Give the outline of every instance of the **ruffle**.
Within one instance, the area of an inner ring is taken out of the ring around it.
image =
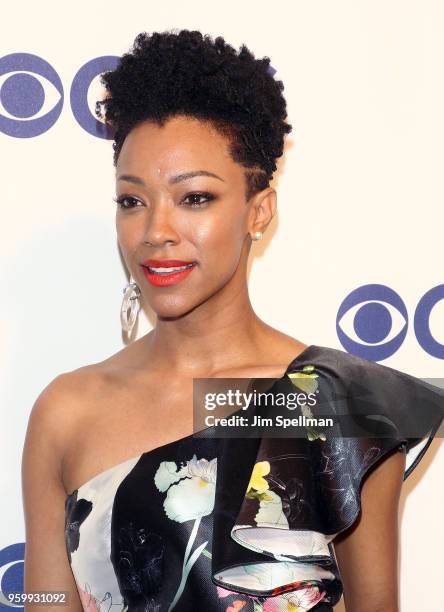
[[[312,345],[291,363],[284,376],[273,385],[269,392],[317,391],[318,402],[310,410],[312,416],[334,416],[335,426],[324,430],[308,428],[304,437],[267,437],[224,438],[221,442],[215,498],[212,555],[212,581],[224,589],[259,597],[269,597],[311,588],[319,590],[319,596],[300,608],[308,611],[321,600],[334,606],[342,595],[342,585],[334,554],[332,540],[356,521],[361,509],[360,493],[364,478],[374,465],[396,449],[406,452],[405,480],[417,466],[442,424],[444,413],[444,389],[390,367],[355,356],[337,349]]]

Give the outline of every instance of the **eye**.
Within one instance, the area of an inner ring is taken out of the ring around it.
[[[136,207],[136,204],[141,204],[141,202],[135,198],[131,196],[122,196],[118,197],[114,197],[112,201],[116,202],[121,209],[131,209]]]
[[[213,195],[207,192],[194,192],[186,195],[182,202],[185,202],[185,206],[193,208],[202,208],[206,206],[210,201],[214,199]]]

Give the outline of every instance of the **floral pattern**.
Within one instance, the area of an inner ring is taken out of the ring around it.
[[[84,590],[80,587],[78,587],[80,597],[83,608],[89,612],[99,612],[100,609],[98,605],[97,600],[92,594]]]
[[[254,499],[258,501],[259,509],[254,519],[257,524],[279,526],[288,528],[288,524],[283,507],[282,501],[278,494],[270,489],[269,481],[264,478],[270,473],[270,464],[268,460],[255,463],[247,489],[245,497],[249,499]]]
[[[165,461],[161,463],[154,477],[155,484],[160,492],[168,491],[164,504],[165,512],[169,519],[181,522],[198,519],[211,513],[214,505],[216,478],[216,469],[217,459],[215,458],[210,461],[204,458],[197,460],[196,455],[180,469],[175,463]]]
[[[263,608],[263,612],[303,612],[313,607],[325,598],[325,591],[321,592],[316,584],[312,584],[304,587],[293,592],[284,594],[280,597],[274,598],[268,598],[264,604]]]
[[[164,502],[165,512],[169,519],[180,522],[195,520],[189,537],[184,554],[181,580],[173,600],[168,608],[168,612],[175,607],[184,589],[189,573],[208,543],[207,540],[192,553],[192,548],[198,531],[201,518],[208,515],[212,512],[214,505],[216,480],[217,458],[213,458],[210,462],[205,458],[199,459],[194,455],[180,470],[174,462],[162,462],[159,467],[154,477],[155,484],[161,493],[167,490],[167,496]]]
[[[164,575],[162,567],[165,561],[165,547],[161,535],[137,524],[137,521],[127,521],[114,532],[115,542],[116,573],[122,598],[115,593],[98,591],[87,582],[76,582],[83,609],[92,612],[111,611],[128,612],[142,610],[153,610],[157,612],[176,610],[189,611],[184,599],[193,569],[201,559],[209,571],[211,560],[211,548],[206,529],[199,540],[202,521],[211,517],[214,508],[217,473],[217,457],[207,458],[194,454],[183,461],[161,460],[154,471],[152,478],[155,490],[162,495],[162,506],[165,519],[173,524],[189,525],[187,539],[183,539],[181,570],[167,606],[157,604],[155,593],[160,591]],[[280,593],[277,588],[271,597],[248,595],[213,585],[214,596],[219,603],[215,609],[226,612],[268,612],[284,610],[295,612],[306,612],[324,599],[326,591],[320,587],[321,582],[307,580],[299,581],[295,579],[292,563],[283,563],[279,570],[280,577],[290,583],[293,591]],[[258,505],[256,516],[258,522],[266,522],[288,527],[280,497],[270,489],[270,462],[265,461],[254,464],[246,495]],[[78,499],[78,489],[67,498],[66,533],[67,549],[78,550],[80,539],[80,527],[94,508],[94,495],[90,495],[92,501],[82,497]],[[258,584],[267,588],[271,572],[266,566],[256,567],[248,565],[242,569]],[[87,482],[80,490],[86,495],[89,487]]]
[[[375,463],[397,447],[408,455],[404,480],[419,463],[443,419],[444,391],[405,374],[331,348],[312,346],[290,364],[280,383],[307,393],[319,392],[320,382],[326,380],[326,388],[340,396],[348,413],[367,417],[367,409],[393,425],[390,437],[336,438],[314,428],[307,428],[307,436],[296,438],[224,439],[188,436],[132,458],[97,475],[67,496],[65,503],[65,544],[83,609],[89,612],[240,612],[332,612],[342,593],[342,582],[333,552],[332,539],[356,520],[360,509],[360,492],[363,479]],[[417,426],[424,435],[406,436],[404,426]],[[302,414],[313,416],[308,406],[301,406]],[[419,419],[418,405],[425,410]],[[349,393],[353,384],[358,393]]]
[[[71,553],[78,549],[80,536],[79,534],[80,526],[92,510],[92,505],[91,501],[84,499],[77,500],[78,491],[76,490],[66,499],[65,506],[65,535],[67,546],[67,552],[70,563],[71,561]]]
[[[317,379],[319,376],[316,372],[315,366],[312,363],[303,367],[301,371],[296,371],[287,373],[287,376],[290,380],[292,384],[302,391],[308,394],[311,393],[315,393],[318,389],[318,383]],[[325,441],[327,435],[323,432],[319,432],[315,427],[307,427],[307,437],[309,441],[312,441],[318,439]],[[303,415],[308,418],[313,418],[313,413],[309,407],[305,405],[301,405],[300,408]]]
[[[248,598],[253,600],[253,612],[305,612],[324,600],[326,592],[321,592],[316,584],[307,583],[307,585],[291,593],[287,593],[277,597],[261,598],[258,597]],[[236,612],[244,608],[248,603],[247,599],[240,598],[239,593],[237,593],[217,586],[217,593],[220,598],[225,598],[230,597],[232,601],[225,610],[225,612]]]

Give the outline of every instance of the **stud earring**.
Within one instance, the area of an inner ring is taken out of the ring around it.
[[[254,240],[260,240],[262,238],[263,234],[261,231],[257,231],[250,237]]]
[[[128,335],[130,335],[140,309],[140,299],[141,293],[139,288],[132,277],[130,275],[130,280],[123,290],[123,298],[120,315],[122,328]]]

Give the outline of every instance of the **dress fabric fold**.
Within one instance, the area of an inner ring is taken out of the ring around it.
[[[264,429],[243,437],[223,437],[212,428],[140,454],[95,476],[66,497],[65,510],[65,537],[67,552],[84,610],[109,609],[123,612],[208,611],[278,612],[291,609],[297,612],[332,612],[343,591],[340,572],[334,556],[334,538],[355,523],[361,510],[361,488],[369,471],[393,452],[406,453],[404,480],[415,470],[434,437],[441,434],[444,411],[444,389],[421,379],[334,348],[311,345],[290,363],[284,375],[268,390],[274,395],[311,394],[317,402],[291,410],[292,416],[330,418],[334,425],[303,425],[284,434]],[[268,408],[260,414],[268,416],[277,408]]]

